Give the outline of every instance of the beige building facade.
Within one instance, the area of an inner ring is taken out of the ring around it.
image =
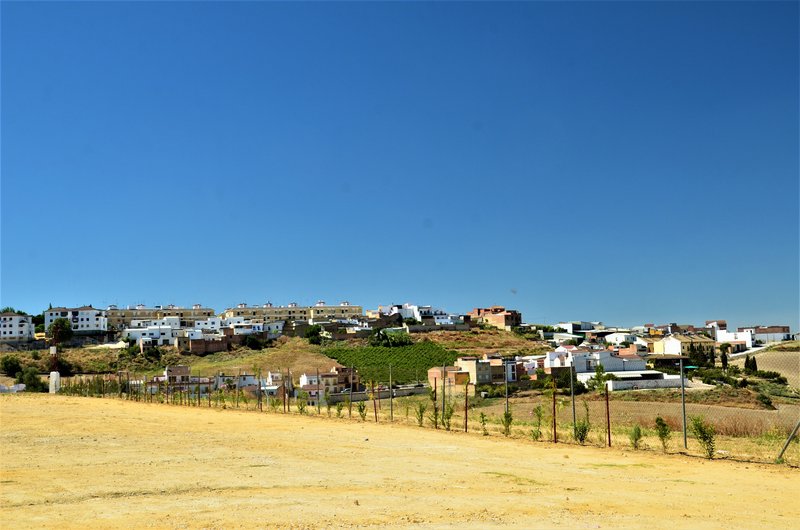
[[[269,303],[258,306],[249,306],[243,303],[233,308],[228,308],[221,316],[225,318],[241,317],[251,319],[262,319],[266,322],[281,321],[297,321],[343,319],[357,318],[363,316],[363,307],[349,304],[351,303],[345,301],[337,305],[328,305],[322,300],[311,306],[301,306],[295,303],[291,303],[286,306],[275,306]]]
[[[205,320],[215,315],[215,309],[204,307],[200,304],[195,304],[190,308],[186,308],[173,305],[148,307],[141,305],[131,307],[119,308],[114,305],[109,306],[106,312],[109,327],[112,326],[118,330],[130,327],[132,320],[159,320],[165,317],[178,317],[182,327],[193,327],[196,321]]]

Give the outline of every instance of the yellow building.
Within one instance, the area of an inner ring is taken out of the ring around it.
[[[195,304],[190,308],[186,308],[173,305],[148,307],[140,304],[134,307],[119,308],[114,305],[109,306],[106,312],[109,327],[114,326],[118,331],[130,325],[132,320],[157,320],[169,316],[176,316],[180,318],[182,327],[192,327],[197,320],[204,320],[215,315],[215,311],[211,308],[204,307],[200,304]]]
[[[252,306],[242,303],[233,308],[228,308],[220,316],[224,318],[242,317],[249,319],[255,318],[262,319],[266,322],[279,321],[307,321],[311,319],[317,320],[346,319],[363,317],[363,307],[352,305],[348,302],[343,302],[338,305],[328,305],[323,301],[318,301],[314,306],[300,306],[295,303],[291,303],[286,306],[275,306],[269,303],[258,306]]]

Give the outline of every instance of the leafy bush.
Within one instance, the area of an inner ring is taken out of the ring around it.
[[[246,335],[244,340],[242,344],[246,347],[253,350],[260,350],[264,348],[264,344],[258,338],[253,335]]]
[[[485,437],[489,435],[489,433],[486,426],[487,426],[487,419],[488,419],[485,413],[481,412],[479,417],[479,421],[482,429],[482,433]]]
[[[369,340],[370,346],[377,347],[386,347],[388,348],[408,346],[414,343],[407,333],[398,331],[393,332],[383,329],[379,329],[373,333]]]
[[[715,452],[715,439],[716,433],[714,427],[710,424],[706,423],[702,417],[698,416],[693,416],[691,419],[691,424],[690,429],[692,433],[697,440],[703,450],[705,456],[709,459],[713,459]]]
[[[440,412],[437,404],[434,400],[432,410],[428,417],[429,421],[433,424],[434,428],[438,429]]]
[[[640,425],[636,424],[634,426],[629,434],[629,438],[632,448],[635,450],[639,449],[643,435]]]
[[[503,428],[503,433],[505,436],[509,436],[511,432],[511,426],[513,421],[513,417],[511,411],[509,410],[504,412],[501,421]]]
[[[361,418],[362,422],[366,420],[366,403],[363,401],[359,401],[357,404],[357,409],[358,413]]]
[[[766,394],[762,392],[760,392],[757,396],[756,398],[758,401],[760,403],[766,408],[773,410],[774,408],[771,398]]]
[[[455,409],[452,403],[446,403],[446,404],[442,413],[442,418],[441,420],[443,425],[447,431],[451,431],[451,424],[452,418],[454,414]]]
[[[656,432],[662,445],[663,451],[666,452],[670,437],[671,437],[671,431],[668,425],[660,415],[655,420]]]
[[[541,428],[544,415],[544,407],[540,404],[533,408],[533,413],[536,422],[534,426],[531,431],[531,436],[534,441],[540,440],[542,436],[542,432]]]
[[[47,384],[41,380],[37,371],[34,367],[29,367],[17,373],[16,383],[21,383],[26,385],[25,390],[29,392],[47,392],[49,389]]]
[[[16,377],[17,373],[22,372],[22,366],[18,358],[15,356],[5,355],[0,360],[0,369],[7,375],[11,377]]]
[[[317,325],[313,325],[308,327],[305,333],[305,338],[309,340],[309,344],[315,345],[319,345],[322,343],[322,339],[321,334],[322,330],[321,326]]]
[[[337,419],[342,417],[342,413],[345,403],[340,401],[336,403],[336,415]]]
[[[591,427],[589,416],[589,411],[587,402],[583,401],[585,411],[585,415],[583,419],[576,420],[574,431],[574,435],[576,440],[582,445],[584,445],[588,437]]]
[[[298,394],[297,403],[297,407],[300,414],[305,414],[307,407],[309,395],[307,391],[302,391]]]
[[[505,384],[500,384],[498,385],[479,385],[476,390],[477,395],[482,395],[482,392],[486,392],[489,398],[497,398],[505,396]],[[508,383],[508,395],[511,396],[519,391],[519,387],[515,384]]]
[[[779,373],[774,371],[766,371],[758,370],[753,373],[756,377],[764,378],[762,379],[772,380],[777,383],[786,385],[788,382],[786,378]]]
[[[424,419],[427,406],[424,402],[419,402],[415,410],[415,414],[417,422],[419,427],[423,426]]]

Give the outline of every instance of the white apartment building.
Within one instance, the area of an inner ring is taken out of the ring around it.
[[[108,328],[108,323],[105,311],[94,308],[90,305],[77,308],[71,308],[59,307],[49,309],[44,312],[46,330],[57,318],[65,318],[70,322],[72,329],[75,334],[90,334],[105,333]]]
[[[169,326],[150,325],[145,327],[127,328],[124,330],[122,336],[129,339],[135,340],[136,342],[143,341],[144,343],[158,345],[169,345],[173,343],[178,334],[178,330]]]
[[[34,335],[35,327],[32,322],[32,316],[9,312],[0,313],[0,341],[9,341],[13,342],[30,341],[34,340]]]
[[[433,307],[429,305],[422,306],[406,303],[401,305],[379,306],[378,310],[379,314],[390,316],[398,314],[404,319],[410,318],[421,322],[425,319],[433,319],[436,325],[450,325],[454,324],[453,318],[444,311]]]

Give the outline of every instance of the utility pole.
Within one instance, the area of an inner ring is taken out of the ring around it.
[[[390,410],[390,422],[394,421],[393,420],[393,390],[392,371],[392,367],[389,363],[389,388]]]

